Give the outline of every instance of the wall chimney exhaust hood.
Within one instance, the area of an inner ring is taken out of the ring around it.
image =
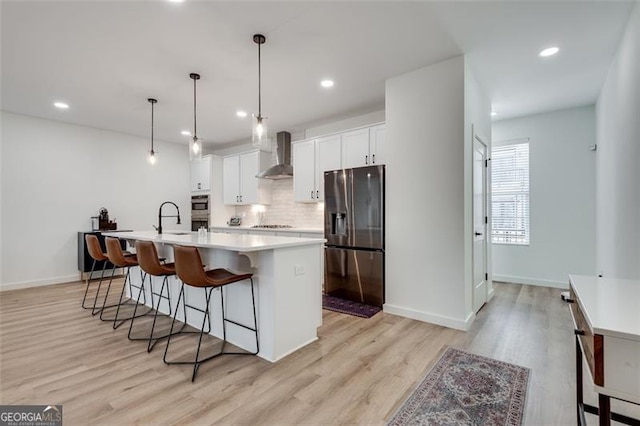
[[[291,134],[285,131],[276,133],[276,165],[269,168],[256,175],[257,178],[271,179],[275,180],[280,179],[288,179],[293,177],[293,168],[290,163],[291,159]]]

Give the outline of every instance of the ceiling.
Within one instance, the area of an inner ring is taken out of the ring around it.
[[[193,83],[188,74],[197,71],[202,77],[197,84],[197,134],[212,148],[245,142],[250,136],[250,118],[238,119],[236,109],[257,113],[257,46],[252,40],[253,33],[263,33],[268,40],[262,47],[262,111],[269,119],[270,132],[293,131],[384,108],[384,80],[464,53],[490,98],[498,119],[594,103],[635,2],[537,2],[515,1],[489,2],[362,2],[266,1],[250,2],[186,1],[179,3],[164,1],[17,1],[0,2],[2,47],[1,106],[4,111],[89,126],[149,138],[150,128],[150,96],[159,99],[155,107],[155,138],[160,140],[187,143],[180,131],[193,128]],[[539,59],[538,51],[552,45],[561,47],[558,56]],[[319,83],[324,77],[336,80],[333,89],[322,89]],[[66,111],[53,108],[53,101],[64,101],[71,106]]]

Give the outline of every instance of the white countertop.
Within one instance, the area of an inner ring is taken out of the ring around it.
[[[238,234],[209,233],[205,236],[199,236],[197,232],[179,231],[173,231],[169,230],[160,235],[155,231],[106,232],[102,232],[102,235],[131,240],[153,241],[157,243],[173,245],[186,245],[207,248],[214,248],[242,252],[250,252],[289,247],[319,244],[324,244],[324,238],[304,238],[277,236]]]
[[[219,225],[217,226],[210,226],[210,229],[223,229],[236,230],[259,231],[286,232],[295,233],[313,233],[324,234],[324,228],[301,228],[297,227],[287,228],[269,228],[246,226],[239,226]]]
[[[577,301],[589,325],[595,334],[618,337],[636,341],[640,341],[640,280],[630,280],[603,278],[589,276],[569,275],[571,286],[576,294]]]

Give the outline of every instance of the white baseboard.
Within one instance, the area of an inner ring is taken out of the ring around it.
[[[465,320],[461,320],[457,319],[429,313],[408,308],[393,305],[386,303],[383,306],[383,311],[387,313],[413,319],[446,327],[460,330],[467,331],[475,318],[475,314],[471,313]]]
[[[492,278],[493,282],[497,281],[513,283],[520,284],[540,286],[547,287],[565,289],[569,289],[568,278],[566,282],[551,280],[531,278],[527,277],[523,277],[503,275],[498,275],[494,274]]]
[[[44,279],[9,283],[4,283],[0,284],[0,291],[4,291],[36,287],[72,282],[81,281],[79,272],[77,274],[65,276]]]
[[[487,302],[491,300],[493,297],[495,293],[495,290],[493,286],[493,282],[492,281],[492,285],[488,293],[487,298]]]

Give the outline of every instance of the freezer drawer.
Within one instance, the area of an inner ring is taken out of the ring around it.
[[[384,300],[384,251],[371,251],[326,247],[325,252],[325,294],[374,306],[382,307]]]

